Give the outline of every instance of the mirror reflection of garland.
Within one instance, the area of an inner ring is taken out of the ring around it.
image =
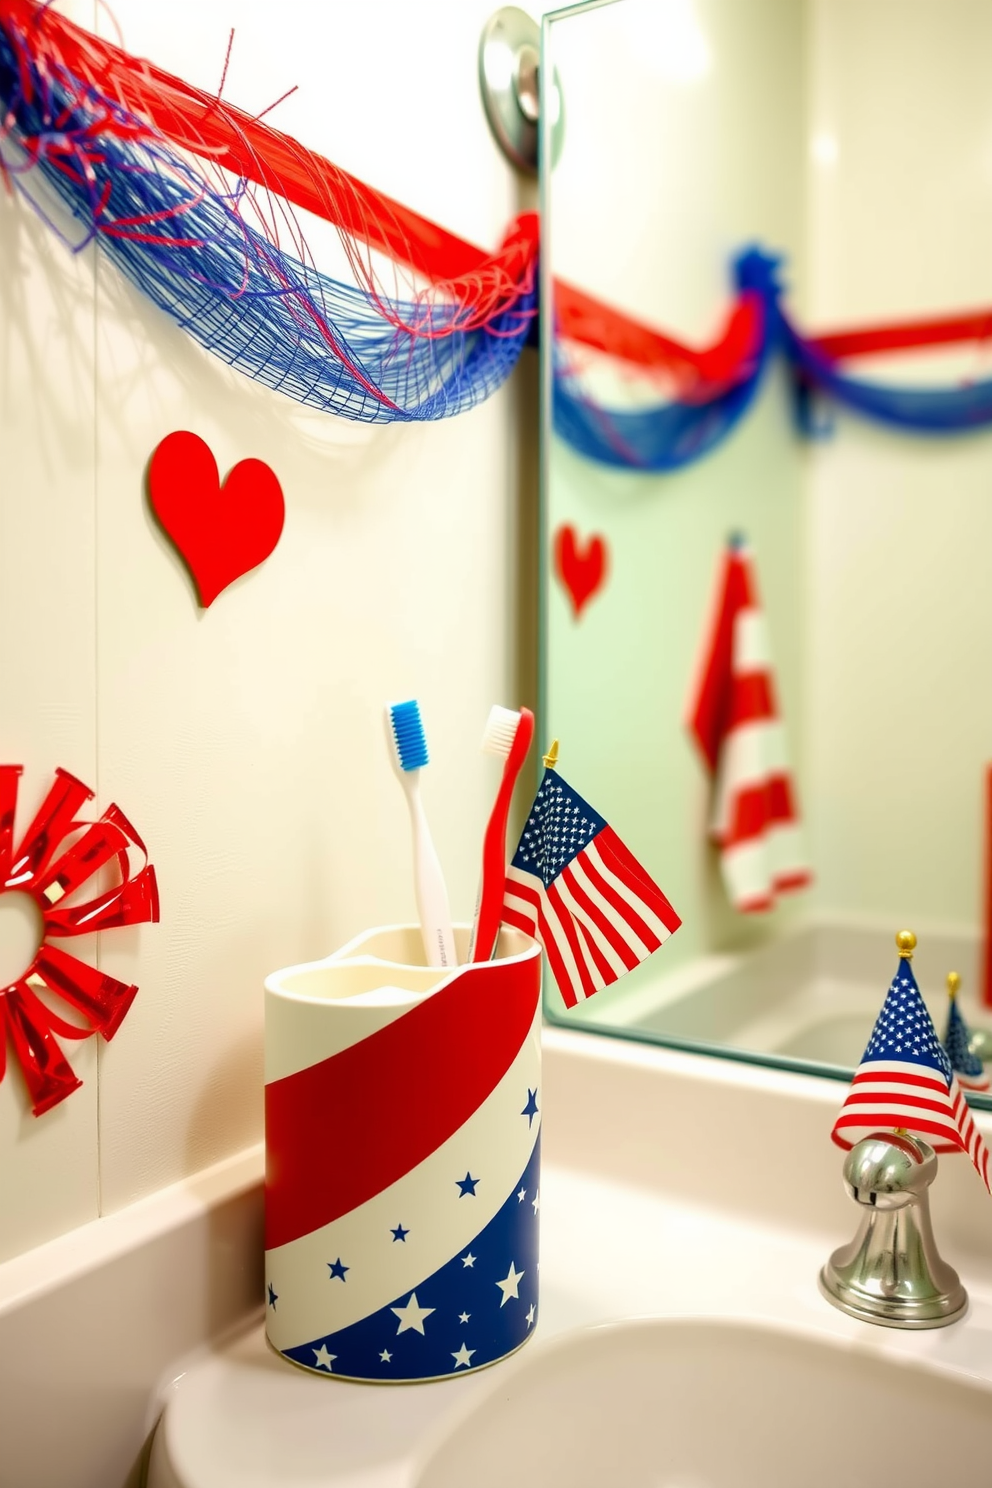
[[[992,379],[943,388],[893,387],[844,372],[844,359],[918,348],[988,340],[992,335],[992,311],[809,338],[799,334],[781,302],[780,259],[752,246],[737,255],[733,267],[737,297],[724,334],[715,345],[701,354],[652,333],[627,340],[623,360],[652,374],[662,374],[675,391],[669,402],[631,410],[603,406],[588,396],[568,343],[573,339],[609,352],[608,335],[572,337],[571,303],[558,318],[554,399],[554,427],[565,441],[588,458],[610,466],[653,472],[675,471],[708,453],[725,439],[751,405],[773,356],[780,353],[789,365],[798,429],[814,438],[827,428],[817,405],[825,399],[890,427],[929,436],[962,433],[992,424]],[[576,327],[587,330],[588,312],[576,316]]]
[[[208,350],[243,373],[311,407],[367,422],[431,420],[463,412],[486,398],[504,382],[537,324],[538,221],[532,212],[517,217],[496,253],[482,251],[357,180],[272,127],[74,25],[37,0],[0,0],[0,174],[76,252],[95,239],[133,284]],[[939,388],[886,386],[843,371],[845,359],[916,347],[985,340],[992,331],[992,311],[813,339],[799,334],[781,303],[777,259],[753,246],[734,262],[736,296],[724,333],[712,347],[694,351],[561,282],[554,284],[556,333],[554,419],[558,434],[586,457],[613,467],[659,472],[677,469],[715,449],[748,411],[773,354],[787,358],[801,430],[817,433],[816,402],[820,395],[886,425],[923,434],[961,433],[992,423],[992,380]],[[583,375],[583,346],[664,379],[665,401],[639,408],[608,407],[593,396]],[[337,227],[354,281],[346,284],[315,268],[293,210],[307,210]],[[82,231],[64,231],[32,186],[35,172],[46,179]],[[376,254],[395,265],[387,285]]]

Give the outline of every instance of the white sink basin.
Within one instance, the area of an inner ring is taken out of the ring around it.
[[[419,1488],[606,1488],[929,1488],[952,1479],[957,1488],[984,1488],[992,1478],[992,1385],[959,1377],[952,1381],[915,1362],[880,1357],[848,1342],[745,1321],[689,1318],[627,1321],[563,1335],[536,1349],[431,1449],[413,1481]]]

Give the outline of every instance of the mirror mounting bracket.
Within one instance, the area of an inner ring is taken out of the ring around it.
[[[479,46],[479,80],[485,112],[492,134],[507,160],[520,171],[533,175],[537,173],[539,142],[539,117],[540,27],[525,11],[508,5],[493,13],[484,27]],[[553,153],[557,156],[563,120],[560,88],[556,73],[551,96],[555,113],[553,121]]]

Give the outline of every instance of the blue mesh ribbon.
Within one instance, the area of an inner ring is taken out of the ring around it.
[[[822,395],[856,413],[894,428],[925,435],[955,434],[984,427],[992,423],[992,381],[981,381],[948,388],[894,387],[849,376],[840,370],[837,363],[797,333],[783,317],[782,322],[782,343],[801,392]]]

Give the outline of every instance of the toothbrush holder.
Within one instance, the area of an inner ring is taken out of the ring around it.
[[[419,926],[393,926],[367,931],[324,960],[279,970],[265,980],[266,1328],[269,1343],[287,1360],[317,1373],[358,1381],[412,1382],[470,1373],[513,1353],[532,1334],[537,1319],[540,1137],[540,946],[518,930],[502,929],[493,961],[444,969],[425,966]],[[455,927],[459,958],[467,955],[470,927]]]

